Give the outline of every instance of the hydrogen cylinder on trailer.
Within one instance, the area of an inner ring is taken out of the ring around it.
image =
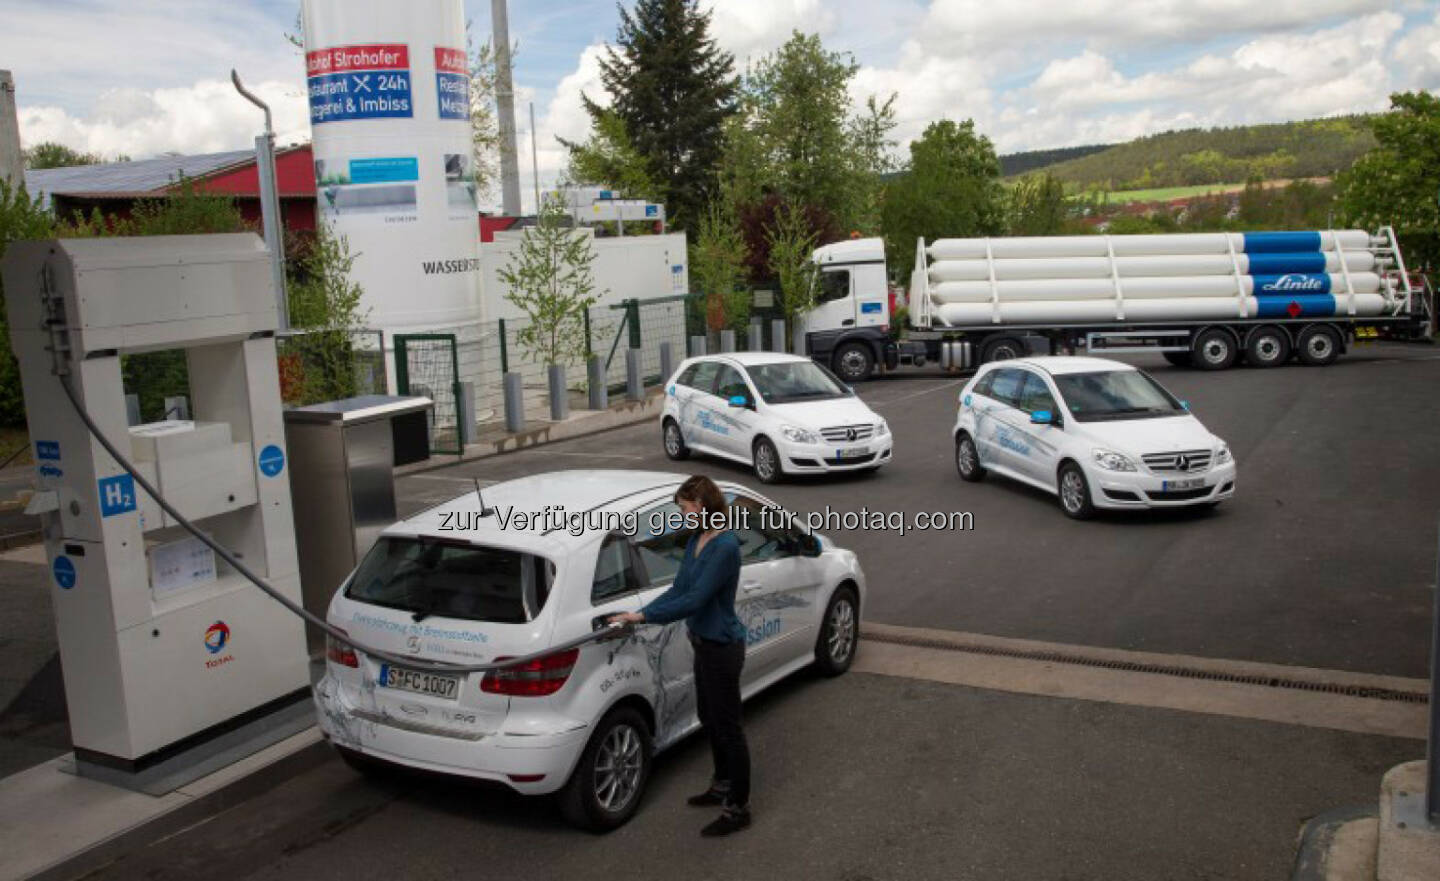
[[[464,8],[461,0],[304,0],[302,8],[306,73],[315,164],[318,220],[346,238],[355,260],[350,277],[362,287],[368,325],[388,330],[443,325],[483,319],[479,285],[478,212],[474,180]]]

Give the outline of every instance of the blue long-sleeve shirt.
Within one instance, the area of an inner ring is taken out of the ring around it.
[[[735,612],[735,598],[738,584],[741,558],[738,539],[728,530],[711,537],[697,557],[694,551],[699,536],[692,536],[687,544],[681,564],[671,587],[641,610],[647,623],[667,623],[684,618],[690,632],[699,637],[719,642],[744,641],[745,631]]]

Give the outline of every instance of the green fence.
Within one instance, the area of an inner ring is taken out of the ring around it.
[[[431,452],[446,454],[460,454],[464,446],[460,423],[460,372],[457,335],[450,333],[426,333],[422,334],[395,334],[394,339],[397,391],[401,395],[418,395],[430,398],[435,403],[431,414]]]

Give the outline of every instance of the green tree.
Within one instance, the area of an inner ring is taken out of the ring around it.
[[[770,271],[778,283],[780,301],[788,326],[794,327],[798,318],[809,312],[813,306],[815,267],[811,254],[817,243],[817,237],[803,212],[792,206],[783,206],[776,210],[774,221],[767,234]]]
[[[568,164],[564,177],[571,183],[612,187],[627,198],[644,199],[664,199],[664,188],[652,178],[646,158],[638,152],[630,138],[624,120],[617,113],[605,108],[596,108],[593,117],[593,127],[589,140],[580,145],[560,139],[569,152]]]
[[[689,255],[690,275],[694,289],[703,295],[707,317],[719,318],[725,328],[741,330],[746,327],[751,311],[751,292],[745,283],[748,248],[733,209],[721,199],[712,201],[701,218]]]
[[[490,41],[476,42],[471,37],[469,21],[466,27],[469,84],[469,98],[472,148],[471,163],[471,175],[478,191],[487,191],[498,177],[498,157],[500,145],[496,101],[496,54]],[[513,49],[510,54],[513,61],[515,54]]]
[[[910,167],[887,188],[883,209],[883,223],[889,262],[902,280],[907,279],[914,266],[917,239],[999,235],[1005,228],[1005,196],[999,181],[1000,166],[990,139],[976,133],[973,121],[942,120],[928,125],[920,138],[910,144]]]
[[[1023,176],[1011,186],[1007,194],[1006,209],[1006,224],[1008,234],[1018,236],[1038,236],[1059,234],[1065,226],[1069,211],[1063,184],[1048,173]]]
[[[725,119],[733,113],[737,86],[732,55],[720,49],[709,33],[711,14],[700,10],[696,0],[638,0],[632,11],[617,2],[620,20],[616,42],[600,61],[602,83],[613,99],[608,111],[621,120],[628,141],[645,162],[647,176],[660,187],[655,195],[664,202],[672,225],[682,228],[699,217],[714,189],[714,172],[721,158],[721,132]],[[607,110],[585,96],[584,102],[598,131],[605,120]],[[599,182],[621,188],[620,181],[605,180]],[[614,138],[613,128],[603,137]]]
[[[42,169],[99,164],[105,160],[98,154],[81,152],[55,142],[43,142],[23,151],[25,166],[30,169]]]
[[[548,366],[579,361],[589,353],[584,324],[585,313],[597,299],[594,290],[592,267],[595,257],[588,236],[570,226],[570,218],[558,202],[547,200],[540,210],[535,227],[529,229],[499,275],[508,288],[505,298],[522,311],[528,320],[517,332],[517,340],[526,354]]]
[[[1393,226],[1400,238],[1409,268],[1440,272],[1440,151],[1440,98],[1428,92],[1410,92],[1391,95],[1391,112],[1371,118],[1371,127],[1378,145],[1338,178],[1339,199],[1346,222],[1372,230],[1382,226]]]
[[[894,92],[883,102],[874,95],[868,96],[864,110],[849,121],[854,195],[852,206],[852,231],[865,235],[879,235],[882,221],[881,211],[885,178],[896,170],[897,164],[893,150],[898,145],[891,135],[896,124],[894,106],[897,96]]]

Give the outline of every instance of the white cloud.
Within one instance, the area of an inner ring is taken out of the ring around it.
[[[738,67],[743,68],[748,60],[754,60],[782,44],[797,30],[808,33],[830,34],[835,28],[838,18],[831,5],[824,4],[819,0],[707,0],[701,5],[712,12],[711,33],[719,45],[736,56]]]
[[[259,110],[239,95],[229,81],[203,80],[187,87],[144,90],[131,88],[113,89],[98,96],[95,112],[87,116],[77,116],[57,106],[20,106],[18,112],[22,144],[28,146],[52,140],[85,152],[96,152],[108,158],[120,153],[139,159],[170,151],[185,153],[215,152],[245,147],[263,130],[263,118]],[[282,144],[309,139],[308,114],[305,100],[296,84],[269,81],[246,85],[271,107],[278,141]]]

